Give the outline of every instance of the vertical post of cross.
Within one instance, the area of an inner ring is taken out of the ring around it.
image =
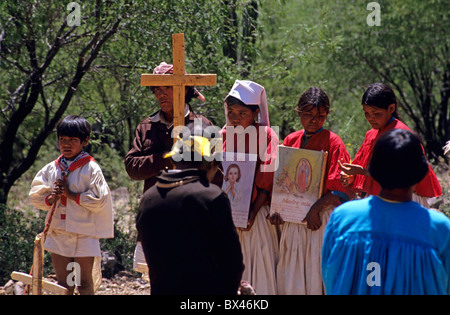
[[[185,63],[184,65],[185,56],[184,33],[172,34],[173,54],[173,75],[185,75]],[[185,86],[183,81],[180,81],[178,85],[173,85],[174,104],[173,108],[174,112],[174,126],[183,126],[184,124],[185,93]],[[174,135],[174,141],[176,141],[178,135]],[[175,133],[177,131],[174,129]]]

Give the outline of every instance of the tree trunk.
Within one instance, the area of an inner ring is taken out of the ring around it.
[[[248,77],[250,73],[253,60],[255,56],[254,49],[255,51],[256,37],[256,29],[258,14],[258,4],[256,0],[252,0],[246,4],[243,11],[242,24],[242,29],[243,39],[245,43],[242,45],[241,56],[241,60],[243,65],[243,69],[241,74],[244,78]]]
[[[225,42],[226,43],[223,49],[223,55],[232,59],[235,64],[238,60],[238,44],[237,35],[239,31],[238,27],[238,23],[236,11],[236,5],[235,0],[224,0],[225,8],[227,11],[225,15],[224,25],[225,33],[231,35],[226,37]]]

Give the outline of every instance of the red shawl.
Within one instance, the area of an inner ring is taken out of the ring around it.
[[[385,127],[381,129],[372,129],[367,132],[363,144],[355,156],[355,158],[352,163],[359,165],[367,169],[372,155],[373,148],[379,137],[387,131],[393,129],[403,129],[411,131],[405,124],[395,118],[394,120]],[[417,195],[424,197],[434,197],[442,195],[442,189],[434,172],[429,165],[429,171],[422,181],[417,184],[415,188]],[[378,195],[381,190],[381,186],[374,180],[370,177],[360,175],[356,175],[353,185],[353,189],[356,191],[361,191],[371,195]],[[425,151],[422,147],[424,153],[425,155]]]

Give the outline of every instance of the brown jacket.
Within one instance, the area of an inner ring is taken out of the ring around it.
[[[140,122],[136,129],[135,136],[131,150],[127,154],[124,161],[127,173],[133,180],[144,180],[144,192],[156,183],[156,178],[160,173],[160,171],[171,167],[171,160],[162,158],[167,152],[171,151],[173,140],[171,136],[173,128],[172,124],[168,125],[160,117],[159,112],[154,115],[147,118]],[[202,116],[189,111],[185,118],[185,125],[190,131],[191,135],[194,135],[194,119],[201,121],[201,126],[202,130],[212,124],[209,120]]]

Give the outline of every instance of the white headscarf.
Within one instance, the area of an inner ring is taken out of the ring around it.
[[[232,88],[226,97],[232,96],[240,100],[247,105],[258,105],[260,110],[258,116],[258,123],[266,126],[270,126],[267,102],[265,88],[262,86],[254,82],[246,80],[236,80]],[[227,124],[228,126],[227,109],[227,105],[224,100],[225,114]]]

